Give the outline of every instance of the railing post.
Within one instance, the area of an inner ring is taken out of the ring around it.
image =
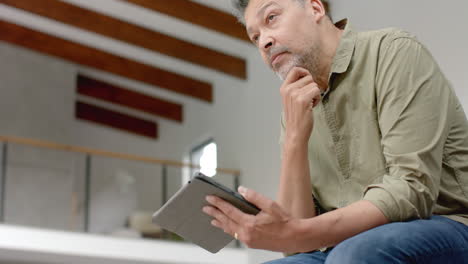
[[[167,165],[165,164],[163,165],[162,166],[162,178],[161,182],[162,190],[161,190],[162,195],[161,206],[162,206],[166,203],[168,199],[167,196],[168,180],[167,169]]]
[[[4,222],[5,220],[5,216],[4,212],[5,208],[5,194],[6,182],[7,172],[6,174],[7,166],[7,158],[8,146],[7,142],[3,142],[2,145],[1,153],[0,168],[0,222]]]
[[[167,194],[168,178],[167,165],[165,164],[162,165],[161,178],[161,206],[163,206],[167,201]],[[161,234],[161,238],[164,239],[169,239],[170,237],[170,232],[164,229],[163,229]]]
[[[84,230],[85,232],[89,232],[90,212],[90,207],[91,185],[91,174],[92,158],[90,154],[87,154],[85,158],[85,167],[84,196]]]

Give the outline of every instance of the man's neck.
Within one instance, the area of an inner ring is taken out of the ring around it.
[[[330,22],[329,28],[326,29],[327,33],[323,35],[326,37],[323,39],[322,43],[323,51],[323,67],[321,67],[320,73],[316,81],[322,92],[325,92],[328,88],[329,77],[331,69],[332,64],[342,36],[344,30],[337,27]]]

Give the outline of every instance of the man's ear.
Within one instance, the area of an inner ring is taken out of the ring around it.
[[[322,18],[326,16],[326,12],[325,7],[321,0],[306,0],[307,3],[314,13],[315,18],[316,16],[316,21],[319,22]]]

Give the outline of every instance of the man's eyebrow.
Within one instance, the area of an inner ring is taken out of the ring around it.
[[[277,3],[273,1],[271,1],[261,7],[258,12],[257,11],[256,17],[261,17],[267,8],[272,5],[277,5]],[[250,27],[246,29],[248,30],[247,31],[248,35],[250,35],[252,30],[252,28]]]

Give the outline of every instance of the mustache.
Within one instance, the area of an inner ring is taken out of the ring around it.
[[[270,49],[269,49],[267,54],[269,59],[270,62],[271,60],[274,55],[286,52],[289,52],[289,50],[288,48],[283,46],[284,47],[273,47]]]

